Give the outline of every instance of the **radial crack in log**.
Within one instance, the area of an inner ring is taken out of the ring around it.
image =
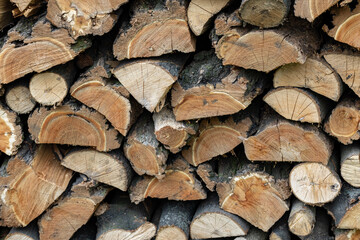
[[[26,114],[32,111],[36,104],[36,102],[32,97],[30,93],[30,91],[26,83],[21,81],[15,83],[8,86],[6,91],[5,98],[6,103],[10,108],[10,109],[19,114]]]
[[[314,0],[295,0],[294,6],[294,10],[295,16],[297,16],[306,19],[310,22],[312,22],[319,16],[330,8],[334,5],[338,3],[340,0],[324,0],[320,1]]]

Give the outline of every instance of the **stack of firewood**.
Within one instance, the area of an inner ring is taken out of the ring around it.
[[[255,240],[291,240],[360,240],[360,98],[360,29],[360,2],[356,0],[46,0],[0,0],[0,152],[0,239],[45,240],[111,240],[116,239],[137,240],[146,239],[169,240],[224,238]]]

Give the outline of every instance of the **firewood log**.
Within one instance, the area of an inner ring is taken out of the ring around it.
[[[0,55],[0,83],[9,83],[32,72],[41,72],[51,68],[51,67],[68,62],[91,45],[91,42],[86,38],[79,39],[76,43],[65,29],[52,30],[49,22],[46,21],[44,17],[42,17],[37,20],[35,16],[29,19],[23,18],[12,28],[8,32],[8,37],[5,43],[1,46]]]
[[[291,209],[288,220],[288,225],[290,232],[300,237],[309,235],[314,229],[314,228],[316,221],[316,208],[308,205],[295,198],[292,202]]]
[[[72,171],[61,166],[54,153],[52,145],[36,145],[30,142],[25,142],[17,155],[4,162],[2,168],[4,172],[0,178],[1,203],[0,214],[0,225],[5,226],[11,226],[16,227],[25,226],[47,209],[65,190],[72,176]]]
[[[95,217],[93,217],[84,225],[78,230],[76,232],[71,238],[70,240],[95,240],[96,238],[97,227],[96,226],[96,221]]]
[[[360,217],[359,219],[360,204],[359,200],[360,196],[360,188],[355,188],[344,182],[340,195],[332,202],[325,205],[324,207],[335,221],[336,227],[342,229],[360,229]]]
[[[0,3],[0,30],[1,30],[13,22],[12,12],[11,11],[13,7],[12,8],[11,4],[9,0],[1,0]]]
[[[360,230],[356,229],[351,230],[335,229],[334,232],[335,236],[335,240],[355,240],[360,239]]]
[[[191,0],[188,7],[187,12],[188,22],[189,26],[194,34],[198,36],[202,34],[208,30],[210,26],[210,23],[214,15],[221,11],[231,0],[218,0],[214,1],[202,0]]]
[[[270,91],[264,96],[263,100],[278,113],[285,118],[290,120],[303,122],[316,123],[321,123],[325,117],[329,109],[329,103],[325,99],[315,94],[310,91],[303,89],[291,87],[280,87]]]
[[[135,0],[131,2],[130,11],[132,13],[129,21],[123,22],[116,40],[115,41],[113,47],[114,56],[119,60],[134,58],[158,56],[177,51],[187,53],[195,51],[195,40],[188,26],[187,22],[185,1],[181,0]]]
[[[223,35],[235,27],[239,27],[243,25],[243,21],[240,18],[238,13],[238,9],[232,10],[234,9],[228,9],[230,10],[218,14],[214,22],[214,27],[213,32],[215,29],[215,35],[216,33],[217,37]],[[217,41],[215,41],[215,45],[213,44],[214,47],[216,44]]]
[[[309,124],[300,124],[296,122],[292,122],[284,119],[273,113],[269,112],[264,115],[258,130],[256,134],[244,140],[245,153],[248,159],[252,161],[271,161],[280,162],[284,161],[291,162],[318,162],[327,164],[332,152],[333,144],[329,137],[316,127]]]
[[[83,106],[79,106],[73,102],[69,102],[55,109],[49,110],[44,107],[35,109],[34,111],[28,119],[28,127],[33,140],[37,143],[48,143],[65,144],[79,146],[87,146],[96,147],[97,150],[102,151],[109,151],[120,147],[121,138],[116,130],[108,126],[104,117],[99,113]]]
[[[235,215],[230,213],[223,210],[219,207],[219,199],[216,193],[208,195],[208,198],[200,203],[195,213],[190,226],[190,234],[192,239],[201,239],[227,237],[232,237],[246,235],[250,227],[248,223],[241,218]]]
[[[247,235],[235,238],[234,240],[267,240],[268,238],[268,234],[257,228],[252,226],[248,232]]]
[[[266,85],[268,78],[265,74],[254,71],[237,68],[233,68],[229,66],[223,66],[220,59],[217,58],[213,51],[204,51],[195,55],[193,60],[181,73],[178,80],[174,85],[172,91],[172,98],[171,102],[175,116],[177,121],[202,118],[232,114],[236,113],[248,107],[256,96],[261,94]]]
[[[113,12],[129,0],[113,0],[115,1],[107,0],[103,1],[93,0],[89,1],[73,0],[49,0],[47,7],[47,19],[54,25],[59,28],[66,28],[74,39],[88,34],[101,35],[110,31],[116,23],[120,13]]]
[[[307,88],[334,101],[338,101],[343,91],[343,85],[339,76],[329,64],[322,59],[317,57],[311,57],[306,60],[304,64],[289,64],[281,67],[275,72],[273,82],[275,88],[283,86],[292,87],[296,87]]]
[[[8,107],[15,112],[19,114],[26,114],[30,112],[35,108],[36,102],[32,96],[31,97],[30,91],[28,85],[23,81],[18,81],[13,84],[9,84],[7,87],[5,95],[5,100]]]
[[[151,177],[146,175],[136,177],[132,182],[129,190],[131,201],[137,204],[148,197],[157,198],[166,198],[170,200],[181,200],[181,201],[206,199],[206,194],[199,180],[195,177],[194,170],[181,156],[175,156],[174,157],[167,166],[164,178],[159,180],[155,177]]]
[[[38,227],[35,220],[25,227],[21,228],[20,227],[16,228],[17,227],[12,228],[8,235],[6,236],[5,240],[37,240],[41,239],[39,237]]]
[[[348,183],[354,187],[360,187],[360,177],[358,173],[360,172],[360,145],[356,144],[352,144],[354,145],[342,146],[341,147],[341,157],[340,170],[342,178]]]
[[[124,196],[117,192],[115,196],[111,199],[109,203],[105,203],[103,206],[104,209],[102,214],[97,213],[97,231],[96,240],[106,240],[129,239],[143,239],[149,240],[155,236],[156,230],[156,226],[147,220],[150,218],[143,204],[136,205],[131,203],[128,196]],[[101,204],[99,208],[102,208]]]
[[[42,73],[34,74],[30,81],[29,86],[30,91],[31,95],[36,101],[42,105],[48,106],[59,105],[64,99],[68,93],[71,85],[74,79],[76,73],[76,69],[72,63],[67,63],[69,64],[60,65]]]
[[[291,240],[291,234],[288,227],[287,221],[288,217],[288,213],[286,213],[280,220],[276,222],[274,226],[272,228],[271,232],[269,236],[269,240]]]
[[[242,20],[253,25],[257,26],[261,28],[269,28],[276,27],[283,23],[289,12],[291,4],[291,0],[243,0],[239,10],[239,14]]]
[[[324,0],[320,1],[312,0],[295,0],[294,6],[294,10],[295,16],[297,16],[306,19],[310,22],[312,22],[319,16],[330,8],[334,5],[338,3],[340,0]]]
[[[158,225],[157,232],[156,240],[167,240],[171,239],[175,240],[187,240],[189,237],[189,226],[192,218],[196,209],[197,203],[194,201],[181,202],[175,201],[167,201],[162,204],[161,213]]]
[[[177,79],[189,55],[181,54],[176,54],[174,55],[168,55],[157,58],[123,61],[113,70],[114,75],[136,100],[150,112],[159,111],[164,105],[166,96],[172,85]]]
[[[159,142],[156,138],[154,130],[154,123],[150,114],[145,112],[139,119],[134,126],[127,137],[126,141],[124,145],[124,153],[125,157],[129,160],[135,172],[139,175],[147,174],[148,175],[155,176],[158,178],[163,178],[166,166],[166,161],[168,157],[169,152]]]
[[[334,238],[330,235],[330,222],[328,216],[324,210],[323,209],[319,209],[317,210],[316,219],[316,223],[314,229],[311,234],[308,235],[303,237],[300,237],[301,240],[330,240]]]
[[[214,191],[217,183],[216,178],[215,168],[217,167],[217,160],[216,158],[212,160],[201,164],[199,165],[198,166],[196,170],[197,175],[201,178],[202,181],[210,191]]]
[[[24,16],[28,18],[29,17],[33,15],[38,14],[42,7],[45,2],[44,0],[9,0],[16,5],[16,8],[12,10],[12,12],[13,16],[17,18],[18,17]]]
[[[176,121],[175,116],[170,106],[165,106],[161,111],[157,113],[155,112],[152,117],[154,122],[154,132],[157,140],[163,144],[165,148],[169,150],[173,153],[178,153],[182,147],[186,145],[188,138],[192,135],[196,134],[198,127],[197,123],[188,121],[179,122],[181,121]]]

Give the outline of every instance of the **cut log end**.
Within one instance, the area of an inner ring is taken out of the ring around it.
[[[147,239],[151,239],[154,235],[155,237],[156,229],[155,225],[149,222],[147,222],[145,223],[135,230],[129,231],[131,230],[124,230],[120,229],[112,230],[102,234],[96,238],[98,239],[96,240],[108,240],[129,239],[136,240]]]
[[[5,95],[6,104],[15,112],[21,114],[26,114],[33,110],[36,104],[30,93],[29,89],[26,85],[19,84],[8,89]]]
[[[310,22],[312,22],[319,16],[331,7],[340,1],[341,0],[325,0],[321,1],[301,0],[296,0],[294,6],[294,10],[295,16],[296,16],[307,19]]]
[[[187,240],[188,238],[188,237],[184,232],[183,230],[178,227],[174,226],[169,226],[161,228],[157,231],[157,233],[156,240],[166,240],[170,239],[175,240]]]
[[[346,182],[355,187],[360,187],[360,180],[359,176],[360,168],[360,151],[359,146],[355,145],[350,145],[352,146],[343,146],[341,149],[341,165],[340,172],[341,170],[341,175]]]
[[[290,231],[294,234],[301,237],[302,236],[306,236],[310,234],[313,230],[315,225],[316,219],[316,209],[313,207],[306,205],[302,202],[296,199],[292,202],[291,210],[288,221],[288,226]]]

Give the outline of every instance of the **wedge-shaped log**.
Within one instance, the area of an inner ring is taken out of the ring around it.
[[[39,237],[38,227],[36,221],[33,221],[25,227],[12,228],[8,234],[5,239],[8,240],[20,240],[18,239],[25,240],[37,240],[41,239]]]
[[[340,149],[341,149],[341,157],[340,170],[342,178],[348,183],[354,187],[360,187],[360,178],[359,174],[360,170],[360,145],[358,144],[354,144],[352,145],[344,146],[342,145]]]
[[[88,1],[74,0],[49,0],[47,7],[47,19],[54,25],[59,28],[66,28],[73,38],[77,38],[88,34],[101,35],[110,31],[118,20],[119,14],[115,12],[121,5],[125,4],[129,0],[107,0],[103,1],[93,0]]]
[[[52,30],[49,22],[43,17],[38,20],[34,17],[29,19],[23,18],[11,29],[8,32],[8,37],[6,42],[1,46],[0,55],[0,82],[5,84],[13,81],[32,72],[41,72],[51,68],[51,67],[68,62],[91,45],[91,42],[87,39],[79,39],[76,43],[71,37],[65,29],[60,29]]]
[[[313,232],[315,226],[316,220],[316,208],[308,205],[295,198],[292,202],[291,209],[288,220],[288,227],[290,231],[291,232],[299,237],[306,236]]]
[[[36,102],[32,96],[31,96],[29,88],[25,81],[18,81],[13,84],[8,85],[6,91],[5,96],[5,100],[8,107],[15,112],[19,114],[26,114],[33,110],[36,104]]]
[[[329,64],[322,59],[316,57],[312,57],[307,59],[304,64],[297,63],[285,65],[281,67],[275,72],[273,82],[274,87],[277,88],[282,86],[291,87],[296,87],[307,88],[334,101],[338,101],[343,91],[343,85],[339,76]]]
[[[25,226],[37,217],[51,205],[65,190],[72,176],[72,171],[61,166],[54,153],[52,145],[40,145],[36,146],[30,142],[25,142],[19,153],[9,160],[4,162],[2,168],[4,171],[0,178],[1,203],[0,214],[0,225],[17,227],[21,226]]]
[[[310,22],[312,22],[319,16],[330,8],[334,5],[338,3],[340,0],[324,0],[320,1],[314,0],[295,0],[294,6],[294,10],[295,16],[297,16],[306,19]]]
[[[90,146],[95,148],[100,151],[109,151],[120,147],[120,143],[118,138],[118,133],[115,129],[108,126],[104,117],[96,111],[92,111],[84,106],[79,106],[74,103],[68,103],[55,109],[49,110],[44,107],[35,109],[34,111],[28,119],[28,123],[29,131],[33,139],[37,143],[53,143],[80,146]]]
[[[256,134],[244,140],[245,153],[248,159],[252,161],[272,161],[279,162],[283,161],[292,162],[319,162],[325,164],[327,164],[332,152],[333,144],[329,137],[316,127],[309,124],[302,124],[285,120],[274,114],[269,113],[263,116],[263,119]]]
[[[130,197],[131,201],[137,204],[148,197],[157,198],[166,198],[170,200],[179,200],[183,201],[204,199],[206,198],[206,194],[199,180],[197,180],[193,172],[194,170],[181,156],[175,156],[167,166],[164,178],[160,180],[155,177],[145,176],[135,178],[130,187]]]
[[[250,226],[246,221],[235,215],[225,211],[219,207],[219,199],[216,193],[211,193],[207,199],[201,202],[196,211],[192,220],[190,227],[190,235],[192,239],[201,239],[220,238],[240,236],[246,235],[250,227]]]
[[[111,189],[111,188],[105,185],[101,185],[93,182],[85,176],[80,176],[75,180],[70,189],[61,196],[55,203],[55,205],[47,210],[38,221],[40,239],[48,239],[59,240],[70,239],[73,234],[83,225],[87,223],[90,218],[94,213],[100,203],[107,195]]]
[[[143,204],[136,205],[131,203],[128,197],[120,194],[122,193],[116,192],[110,202],[103,205],[100,205],[99,210],[103,211],[101,215],[97,212],[97,229],[96,240],[105,240],[128,239],[151,239],[155,236],[156,230],[156,226],[152,223],[148,221],[150,217],[148,212]]]
[[[325,117],[329,108],[329,103],[324,99],[314,94],[310,91],[304,90],[299,88],[289,87],[280,87],[270,91],[264,96],[263,100],[270,106],[278,113],[285,118],[291,120],[303,122],[316,123],[321,123]]]
[[[248,107],[256,96],[261,94],[266,85],[267,75],[256,71],[240,69],[222,65],[220,60],[216,56],[212,50],[201,52],[195,55],[193,60],[181,73],[178,80],[174,85],[172,91],[172,98],[171,103],[177,121],[202,118],[232,114],[236,113]]]
[[[18,124],[18,119],[17,114],[13,112],[8,110],[6,107],[1,104],[0,105],[0,143],[1,141],[0,147],[0,151],[1,151],[10,156],[16,154],[18,149],[20,146],[23,140],[23,134],[21,125]]]
[[[119,60],[134,58],[159,56],[177,51],[187,53],[195,51],[195,40],[188,26],[186,14],[186,10],[185,1],[179,0],[135,0],[131,2],[130,10],[131,14],[129,22],[124,22],[121,27],[118,36],[114,43],[113,48],[114,56]]]

